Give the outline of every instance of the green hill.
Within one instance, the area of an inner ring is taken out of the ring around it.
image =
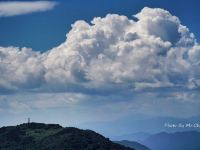
[[[64,128],[59,125],[53,124],[31,123],[27,124],[23,124],[16,126],[4,127],[0,128],[0,150],[135,150],[112,142],[107,138],[106,138],[101,135],[90,130],[83,130],[76,128],[70,127]]]

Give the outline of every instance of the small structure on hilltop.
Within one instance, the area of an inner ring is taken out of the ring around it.
[[[28,125],[30,122],[30,118],[28,118]]]

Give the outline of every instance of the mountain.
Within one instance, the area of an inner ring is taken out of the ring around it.
[[[128,148],[119,144],[113,142],[99,134],[93,131],[89,130],[82,130],[77,128],[71,127],[64,128],[59,125],[53,124],[31,123],[27,123],[29,124],[23,124],[16,126],[4,127],[0,128],[0,150],[135,150],[132,148]]]
[[[114,137],[112,139],[116,141],[126,140],[129,141],[135,141],[139,142],[143,141],[148,138],[151,134],[144,132],[135,132],[137,133],[127,134],[126,134]]]
[[[186,132],[181,132],[169,133],[163,132],[153,135],[149,136],[147,139],[142,142],[142,144],[146,145],[148,147],[153,150],[200,150],[200,132],[194,131],[184,131]]]
[[[189,131],[192,129],[190,128],[172,128],[164,127],[165,123],[176,124],[182,123],[183,124],[191,123],[192,124],[199,122],[200,118],[200,116],[191,117],[187,118],[183,118],[163,117],[157,117],[153,118],[149,117],[149,118],[142,117],[138,118],[137,116],[128,116],[120,119],[107,121],[108,122],[90,122],[82,124],[80,124],[80,127],[84,128],[88,128],[98,132],[106,136],[111,138],[113,140],[132,140],[130,139],[124,139],[126,138],[118,139],[114,139],[118,136],[122,135],[126,135],[139,132],[141,131],[147,133],[151,133],[168,132],[172,133],[175,132],[182,132]],[[195,130],[200,131],[200,128],[195,128]]]
[[[126,146],[131,148],[135,148],[137,150],[151,150],[149,148],[137,142],[131,141],[123,140],[121,141],[116,141],[116,143]]]

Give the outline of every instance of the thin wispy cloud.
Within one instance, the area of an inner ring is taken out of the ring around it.
[[[56,2],[50,1],[18,1],[2,1],[4,2],[0,2],[0,17],[8,17],[20,15],[29,14],[29,13],[42,12],[50,10],[54,8],[57,4]]]

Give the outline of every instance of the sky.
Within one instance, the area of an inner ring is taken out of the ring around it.
[[[200,47],[199,43],[200,35],[199,27],[200,23],[198,0],[175,2],[171,0],[160,1],[156,0],[100,0],[78,0],[32,1],[0,1],[0,126],[14,125],[26,122],[29,116],[33,122],[58,123],[64,126],[76,126],[82,128],[88,128],[105,133],[110,130],[110,135],[114,135],[118,129],[123,130],[120,134],[143,131],[147,126],[133,125],[139,122],[152,124],[152,128],[145,132],[158,132],[166,129],[162,125],[165,121],[190,120],[198,122],[200,114],[199,90],[200,84]],[[119,126],[114,128],[115,123]]]

